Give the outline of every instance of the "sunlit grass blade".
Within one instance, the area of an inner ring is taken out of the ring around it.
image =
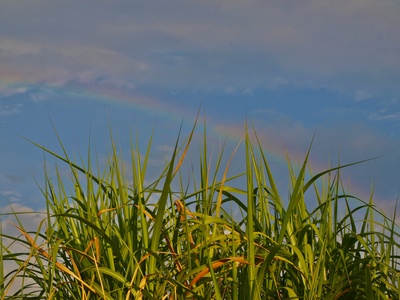
[[[374,204],[373,189],[367,201],[345,191],[341,178],[341,170],[369,160],[331,167],[314,175],[310,169],[311,143],[300,166],[294,166],[288,157],[288,197],[283,196],[268,162],[261,138],[255,130],[250,134],[246,123],[244,137],[225,160],[225,152],[231,145],[225,141],[215,154],[210,149],[205,123],[198,161],[187,161],[195,135],[197,120],[182,143],[179,130],[170,159],[160,167],[157,174],[148,170],[151,162],[152,135],[142,153],[138,140],[132,141],[128,164],[110,131],[110,156],[105,160],[93,156],[89,141],[87,159],[80,158],[80,163],[72,161],[58,135],[62,155],[33,142],[32,143],[67,166],[68,175],[63,167],[48,168],[45,160],[44,186],[40,187],[46,206],[46,216],[42,215],[38,228],[27,230],[18,216],[24,212],[13,211],[0,217],[14,218],[19,235],[6,234],[0,227],[1,244],[0,267],[5,268],[8,263],[13,263],[13,268],[0,270],[0,285],[1,299],[198,299],[307,299],[400,299],[399,228],[396,222],[396,204],[393,215],[387,216]]]

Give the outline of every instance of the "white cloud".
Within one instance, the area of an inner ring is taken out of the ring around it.
[[[0,99],[6,97],[15,95],[24,94],[28,91],[29,88],[24,86],[5,86],[3,83],[3,87],[0,83]]]
[[[373,95],[368,92],[364,90],[357,90],[355,93],[354,97],[357,102],[367,100],[373,97]]]
[[[398,111],[393,111],[389,108],[383,108],[378,111],[371,113],[369,117],[372,120],[378,120],[376,121],[385,120],[400,120],[400,112]]]
[[[5,203],[4,199],[7,199],[7,203],[8,202],[12,203],[21,201],[21,195],[18,191],[8,190],[6,191],[0,191],[0,195],[2,196],[3,200],[2,202]]]
[[[18,224],[16,218],[29,230],[36,230],[41,222],[45,219],[45,209],[41,210],[35,210],[30,207],[18,203],[14,203],[8,206],[4,206],[0,207],[0,213],[2,216],[2,229],[4,234],[14,235],[19,235],[19,231],[11,222]]]
[[[22,105],[23,104],[17,103],[19,104],[8,104],[2,105],[0,101],[0,116],[6,116],[13,115],[19,113],[20,113]]]
[[[0,207],[0,218],[3,235],[15,237],[19,237],[21,234],[14,224],[19,224],[18,219],[22,224],[26,231],[36,231],[40,229],[43,230],[43,220],[45,220],[45,215],[43,212],[35,211],[31,208],[20,204],[14,204],[11,206]],[[27,252],[26,247],[21,244],[15,243],[10,239],[2,237],[2,246],[7,248],[12,253],[16,253]],[[18,277],[13,283],[7,294],[11,295],[23,286],[24,282]],[[4,261],[4,274],[6,274],[17,269],[19,267],[12,261]],[[8,194],[11,192],[7,191],[2,194]],[[22,256],[19,258],[23,258],[26,256]]]

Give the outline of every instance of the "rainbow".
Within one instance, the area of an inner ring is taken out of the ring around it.
[[[194,124],[198,110],[201,105],[201,101],[195,105],[193,111],[185,110],[177,106],[172,106],[162,100],[146,95],[139,95],[123,89],[111,88],[100,85],[92,84],[67,84],[63,86],[49,87],[55,89],[59,89],[64,95],[76,98],[81,98],[110,105],[116,105],[129,110],[148,113],[159,117],[163,117],[175,122],[180,122],[184,121]],[[279,164],[283,166],[287,166],[287,157],[291,158],[293,163],[300,163],[304,157],[306,149],[301,154],[299,150],[285,148],[282,141],[277,141],[275,137],[262,136],[262,142],[265,147],[267,159],[271,162]],[[241,141],[244,135],[244,119],[242,124],[234,123],[229,124],[223,123],[207,115],[207,132],[215,137],[224,140],[237,144]],[[34,83],[30,81],[18,81],[22,79],[15,74],[0,74],[0,90],[9,90],[27,87],[35,87],[40,86],[40,83]],[[351,182],[350,192],[364,199],[369,199],[370,188]],[[311,152],[310,165],[314,173],[324,170],[328,167],[327,162],[321,163],[312,159],[312,154]]]
[[[197,111],[202,104],[200,101],[194,106],[192,111],[184,110],[176,106],[172,106],[162,100],[147,96],[136,95],[115,89],[109,89],[102,87],[90,87],[86,86],[85,89],[80,90],[78,96],[84,95],[92,99],[106,103],[117,104],[125,108],[144,112],[167,118],[175,122],[182,122],[183,119],[193,125],[197,115]],[[282,167],[287,167],[287,158],[289,157],[294,164],[300,164],[304,159],[307,149],[291,149],[281,140],[278,137],[266,134],[262,136],[258,133],[262,143],[265,148],[267,158],[270,163],[278,164]],[[244,118],[242,123],[223,123],[210,116],[206,116],[207,120],[207,132],[217,138],[236,144],[242,141],[244,134]],[[369,187],[363,186],[349,180],[349,192],[363,199],[369,199],[370,193]],[[328,168],[328,161],[320,162],[312,158],[312,150],[311,153],[309,163],[314,173],[320,172]]]

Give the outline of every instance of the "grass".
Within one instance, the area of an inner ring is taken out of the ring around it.
[[[140,154],[138,142],[131,147],[131,166],[127,168],[117,150],[115,142],[111,139],[112,154],[101,172],[99,165],[93,167],[90,148],[87,161],[79,164],[71,160],[65,150],[59,155],[40,145],[36,145],[68,166],[71,176],[66,180],[59,170],[54,178],[45,170],[45,182],[41,188],[47,209],[46,216],[38,229],[27,229],[21,222],[14,224],[21,234],[12,236],[1,233],[0,280],[0,299],[307,299],[400,299],[399,244],[399,231],[394,222],[396,216],[386,217],[373,203],[373,199],[362,200],[345,193],[340,178],[341,169],[352,165],[338,166],[314,175],[308,170],[309,151],[302,165],[295,168],[288,159],[289,179],[289,191],[287,199],[280,195],[265,154],[255,131],[247,130],[243,141],[238,147],[245,147],[244,158],[231,155],[226,166],[222,166],[224,155],[222,150],[212,162],[207,143],[207,135],[204,129],[203,147],[199,157],[199,167],[183,175],[186,154],[194,136],[195,125],[185,142],[177,141],[171,158],[154,182],[147,184],[146,173],[150,157],[151,139],[144,154]],[[243,172],[230,176],[228,171],[232,159],[243,163]],[[7,262],[13,262],[16,267],[5,272],[2,266]],[[191,178],[189,185],[183,185],[183,178]],[[245,189],[233,183],[244,182]],[[18,221],[18,211],[14,215]],[[17,244],[18,252],[13,251]]]

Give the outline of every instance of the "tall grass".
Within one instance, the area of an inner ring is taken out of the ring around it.
[[[279,192],[265,154],[256,133],[247,130],[243,142],[238,147],[245,147],[244,157],[238,157],[233,152],[226,166],[222,166],[223,151],[211,162],[205,130],[198,168],[187,174],[181,173],[195,128],[182,144],[178,138],[171,158],[153,183],[147,185],[146,174],[151,148],[151,138],[145,154],[140,154],[138,143],[131,146],[131,167],[127,168],[117,150],[116,144],[111,140],[112,153],[102,172],[99,165],[93,166],[90,151],[86,162],[77,163],[71,160],[65,150],[60,155],[40,145],[36,145],[68,166],[72,175],[66,180],[58,170],[54,179],[46,170],[42,191],[47,209],[47,216],[36,230],[28,230],[21,222],[13,225],[21,232],[17,237],[1,233],[0,280],[1,299],[306,299],[400,299],[399,237],[398,227],[394,223],[395,215],[387,218],[373,203],[372,199],[362,200],[345,193],[340,178],[340,170],[351,165],[335,167],[314,175],[308,169],[309,151],[305,157],[303,164],[296,168],[288,161],[289,177],[289,197],[283,197]],[[242,162],[243,172],[228,177],[230,163],[234,160]],[[4,273],[2,266],[7,261],[15,262],[15,268]],[[191,177],[189,185],[184,184],[183,178]],[[242,181],[245,189],[233,184]],[[18,244],[18,252],[11,251]]]

